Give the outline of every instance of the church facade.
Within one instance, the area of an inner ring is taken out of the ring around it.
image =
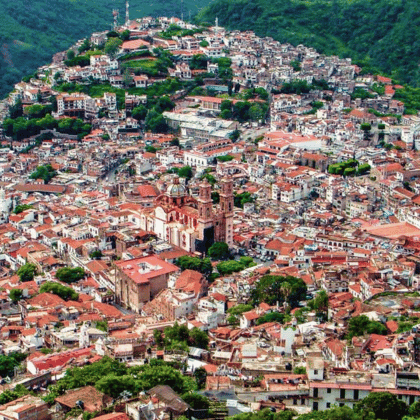
[[[156,198],[154,208],[144,210],[141,216],[140,226],[143,230],[155,233],[160,239],[164,240],[189,252],[205,252],[213,242],[226,242],[230,247],[233,243],[233,211],[234,205],[233,182],[228,179],[221,179],[220,202],[214,206],[211,195],[213,189],[206,179],[199,185],[199,194],[197,198],[190,195],[186,187],[179,182],[179,178],[175,178],[174,182],[167,189],[165,193]]]

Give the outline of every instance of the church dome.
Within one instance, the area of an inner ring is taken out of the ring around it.
[[[174,183],[168,186],[166,193],[169,197],[173,197],[174,198],[178,197],[182,197],[186,195],[186,190],[185,186],[179,183],[179,178],[175,178]]]

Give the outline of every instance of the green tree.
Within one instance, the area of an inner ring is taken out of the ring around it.
[[[231,260],[229,261],[224,261],[217,264],[217,269],[218,271],[222,276],[234,273],[235,272],[239,272],[247,268],[244,264],[239,261]]]
[[[321,290],[316,296],[314,299],[308,302],[308,306],[311,310],[315,310],[316,312],[324,317],[324,319],[327,319],[328,313],[329,301],[327,292],[325,290]]]
[[[229,308],[227,312],[232,315],[240,315],[245,312],[251,311],[253,309],[253,305],[249,304],[239,304]]]
[[[193,176],[193,172],[191,167],[189,166],[185,166],[181,168],[180,168],[178,172],[179,177],[184,178],[185,178],[188,180],[192,178]]]
[[[228,259],[230,256],[229,247],[227,243],[223,242],[216,242],[208,249],[208,254],[212,260],[217,260]]]
[[[370,394],[365,398],[356,404],[354,408],[355,412],[360,414],[373,413],[377,419],[386,420],[400,420],[403,416],[407,414],[408,410],[406,403],[398,399],[396,395],[386,392],[375,392]]]
[[[73,268],[68,267],[64,267],[59,269],[58,269],[56,273],[56,278],[63,282],[67,283],[71,283],[76,282],[80,280],[85,277],[85,272],[83,268],[79,267]]]
[[[198,368],[196,369],[195,369],[193,374],[195,378],[198,388],[200,389],[204,388],[206,382],[207,374],[206,370],[203,368]]]
[[[14,388],[14,390],[7,389],[0,394],[0,404],[5,404],[9,402],[13,401],[26,395],[30,393],[29,392],[23,385],[19,384]]]
[[[211,275],[213,269],[210,258],[201,259],[197,257],[183,256],[177,259],[176,264],[183,270],[189,269],[197,271],[201,273],[206,276]]]
[[[268,303],[269,305],[273,305],[277,303],[282,304],[287,300],[287,301],[292,308],[297,307],[300,301],[305,300],[307,288],[303,280],[292,276],[278,276],[266,275],[256,282],[254,288],[251,293],[251,300],[254,305],[257,305],[262,302]],[[282,290],[282,285],[287,282],[290,285],[291,289],[288,294],[286,299],[285,290]]]
[[[234,206],[237,207],[243,208],[246,203],[250,202],[254,202],[255,200],[249,192],[244,192],[240,194],[235,194],[234,199]]]
[[[79,296],[78,295],[71,287],[67,287],[55,282],[50,282],[46,281],[48,282],[43,283],[40,288],[40,293],[52,293],[57,295],[63,299],[66,300],[70,300],[77,301]]]
[[[408,410],[408,414],[413,417],[416,418],[420,418],[420,401],[417,401],[410,405],[410,406]]]
[[[23,295],[23,291],[20,289],[11,289],[10,292],[9,296],[13,303],[15,303],[15,304],[21,299]]]
[[[148,110],[147,109],[144,105],[140,105],[132,110],[132,117],[139,121],[143,121],[146,118]]]
[[[189,341],[193,347],[199,347],[197,348],[207,349],[208,347],[209,342],[209,338],[206,332],[203,331],[196,327],[194,327],[189,333]]]
[[[120,36],[121,40],[126,41],[130,39],[130,32],[128,29],[121,32]]]
[[[51,179],[56,175],[56,171],[54,170],[50,164],[47,165],[39,166],[37,168],[30,176],[31,179],[43,179],[45,184],[48,184]]]
[[[104,48],[104,52],[112,58],[115,58],[119,50],[122,43],[122,40],[118,38],[110,38],[106,43]]]
[[[146,130],[156,133],[166,133],[168,130],[168,126],[162,114],[158,112],[154,108],[150,110],[149,111],[146,117],[145,122]]]
[[[13,213],[15,214],[19,214],[26,210],[34,208],[32,207],[34,206],[23,204],[25,205],[18,205],[14,208]]]
[[[387,330],[385,326],[379,322],[375,321],[371,321],[366,315],[361,315],[351,318],[348,324],[348,331],[347,338],[350,339],[355,336],[360,336],[366,334],[374,334],[385,335],[387,334]]]
[[[207,410],[210,406],[210,400],[206,397],[203,395],[194,392],[190,393],[186,393],[182,395],[182,399],[194,410]]]
[[[109,374],[98,381],[95,385],[96,389],[105,394],[112,396],[113,398],[117,398],[123,391],[127,391],[133,394],[136,392],[136,386],[135,379],[130,375],[117,376],[113,374]]]
[[[158,347],[158,348],[162,348],[164,345],[164,339],[161,330],[155,329],[153,335],[154,335],[154,339]]]
[[[37,273],[37,266],[31,263],[26,263],[26,264],[22,266],[18,269],[17,274],[19,277],[21,282],[23,282],[32,281],[34,278],[36,273]]]
[[[0,355],[0,375],[1,377],[12,376],[14,375],[14,368],[20,365],[20,364],[26,357],[27,356],[21,353],[12,353],[8,355]]]
[[[259,325],[270,322],[278,322],[282,324],[285,322],[285,314],[283,313],[276,312],[272,312],[267,314],[266,314],[261,317],[257,319],[257,325]]]

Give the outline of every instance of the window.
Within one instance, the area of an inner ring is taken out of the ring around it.
[[[331,403],[329,402],[326,403],[326,407],[328,410],[331,406]]]
[[[346,391],[345,389],[340,389],[340,399],[345,399],[345,395]]]
[[[293,399],[293,405],[297,405],[297,399]]]
[[[318,398],[318,388],[314,388],[313,392],[313,396],[314,398]]]
[[[354,399],[357,400],[359,399],[359,390],[354,390]]]
[[[327,388],[327,393],[330,394],[331,392],[331,388]]]
[[[314,371],[314,375],[318,375],[318,371],[316,368]]]
[[[313,402],[313,411],[318,411],[318,402]]]

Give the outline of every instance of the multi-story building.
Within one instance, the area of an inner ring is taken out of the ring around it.
[[[164,261],[154,255],[153,255],[115,263],[115,292],[117,302],[138,312],[140,311],[144,304],[148,302],[152,299],[161,291],[167,288],[169,276],[180,269],[176,266]]]

